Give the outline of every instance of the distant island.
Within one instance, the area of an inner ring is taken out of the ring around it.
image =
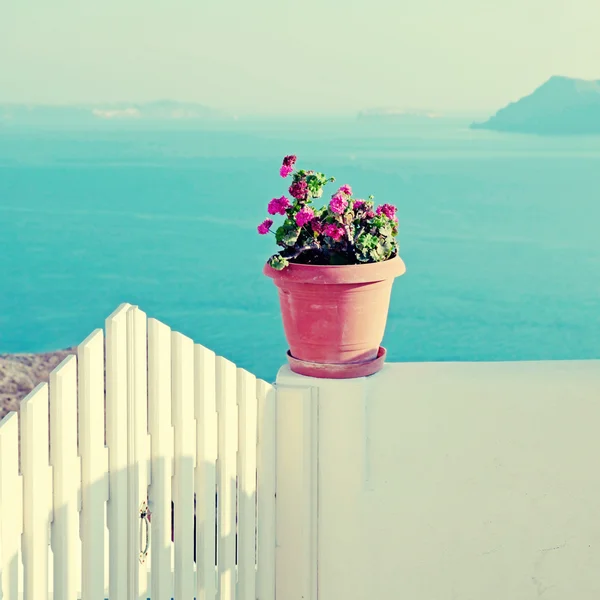
[[[403,119],[424,118],[429,119],[440,118],[441,115],[433,111],[404,109],[396,108],[369,108],[360,111],[357,116],[358,119]]]
[[[494,116],[482,123],[473,123],[470,128],[509,132],[548,135],[573,135],[600,134],[600,80],[591,81],[560,76],[553,76],[531,94],[499,110]]]
[[[152,102],[140,103],[121,103],[107,104],[101,103],[86,105],[42,105],[0,104],[0,124],[32,125],[43,124],[100,122],[98,121],[171,121],[210,120],[228,117],[219,111],[197,103],[178,102],[169,100],[161,100]]]

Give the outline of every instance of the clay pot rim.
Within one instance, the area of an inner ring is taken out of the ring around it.
[[[380,262],[346,265],[317,265],[292,263],[283,270],[275,270],[267,263],[263,269],[263,274],[275,280],[275,284],[287,282],[314,284],[350,284],[371,283],[391,279],[403,275],[406,271],[406,267],[399,255],[388,260]]]
[[[301,360],[292,356],[288,349],[287,355],[288,363],[292,372],[302,375],[322,379],[349,379],[365,377],[373,375],[381,370],[386,360],[387,352],[385,347],[380,345],[376,358],[366,361],[342,363],[319,363]]]

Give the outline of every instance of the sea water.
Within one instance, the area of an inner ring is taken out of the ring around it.
[[[464,120],[376,121],[314,119],[299,121],[251,120],[192,127],[103,125],[87,130],[0,130],[0,352],[43,352],[78,344],[122,302],[128,302],[262,378],[272,381],[285,359],[286,348],[274,284],[260,273],[265,261],[277,249],[271,236],[258,236],[255,226],[265,218],[267,201],[286,193],[289,182],[277,175],[282,156],[297,153],[299,167],[320,170],[353,187],[356,195],[398,205],[400,224],[400,249],[408,271],[395,282],[384,343],[391,361],[478,361],[600,358],[600,137],[550,138],[472,131]]]

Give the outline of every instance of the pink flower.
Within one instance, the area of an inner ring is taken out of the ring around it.
[[[261,223],[257,228],[258,233],[262,235],[269,233],[270,228],[273,224],[273,222],[271,219],[267,219]]]
[[[370,210],[366,212],[364,216],[367,219],[372,219],[375,215],[375,213],[371,210]]]
[[[388,218],[392,220],[397,220],[396,213],[396,207],[390,204],[385,204],[378,207],[376,211],[376,215],[384,214]]]
[[[280,169],[280,173],[281,177],[286,177],[293,172],[293,168],[296,161],[296,155],[289,155],[284,157],[282,165]]]
[[[329,207],[332,212],[336,214],[341,214],[345,211],[348,206],[348,202],[344,196],[340,193],[336,193],[332,198],[329,204]]]
[[[365,203],[365,201],[363,200],[355,200],[353,203],[353,209],[356,211],[360,210],[364,207]]]
[[[312,208],[305,206],[295,216],[296,223],[299,227],[303,226],[314,218],[314,212]]]
[[[345,232],[344,228],[334,223],[325,226],[323,233],[327,236],[330,237],[336,241],[338,241],[341,239]]]
[[[280,176],[284,178],[291,174],[293,171],[293,167],[284,165],[283,164],[280,168]]]
[[[346,195],[351,196],[352,194],[352,187],[346,184],[344,185],[343,185],[339,188],[339,192]]]
[[[324,230],[323,223],[317,218],[315,218],[311,220],[310,224],[312,228],[313,232],[315,232],[319,234],[323,233],[323,228]]]
[[[294,183],[289,187],[289,192],[295,199],[300,200],[306,200],[308,196],[308,186],[306,180],[300,180]]]
[[[286,209],[290,207],[290,203],[288,199],[284,196],[272,199],[269,203],[267,209],[269,214],[273,215],[278,214],[285,215]]]

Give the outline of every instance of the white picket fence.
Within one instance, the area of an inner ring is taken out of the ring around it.
[[[0,599],[5,600],[79,600],[168,600],[275,600],[275,400],[273,387],[156,320],[148,318],[138,307],[122,304],[106,321],[106,335],[97,329],[78,347],[77,356],[69,356],[51,373],[50,383],[37,386],[21,404],[20,416],[10,413],[0,424]],[[151,512],[150,523],[141,516],[147,501]],[[171,502],[174,506],[174,542],[171,541]],[[140,556],[148,546],[147,557]]]

